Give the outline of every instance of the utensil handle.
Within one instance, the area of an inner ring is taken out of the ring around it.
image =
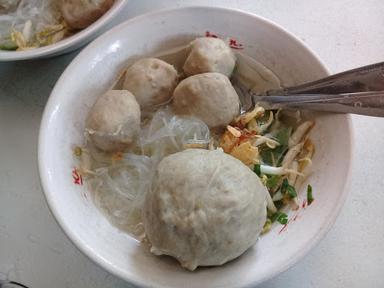
[[[311,110],[344,113],[348,113],[380,117],[384,117],[384,91],[378,91],[376,92],[371,92],[349,93],[336,95],[328,94],[305,94],[282,96],[253,96],[256,104],[258,102],[262,105],[266,105],[273,109],[282,108],[307,109]]]
[[[351,93],[356,92],[379,91],[384,90],[384,62],[378,63],[358,68],[340,73],[315,81],[296,86],[280,89],[272,90],[267,92],[268,95],[280,95],[303,94],[330,94]]]

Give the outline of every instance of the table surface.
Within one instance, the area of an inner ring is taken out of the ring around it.
[[[40,184],[37,166],[37,143],[39,126],[43,108],[56,81],[64,69],[78,53],[73,53],[52,59],[0,64],[0,258],[0,279],[9,278],[34,288],[65,287],[82,288],[133,287],[104,271],[79,252],[58,227],[46,204]],[[264,283],[259,287],[384,287],[384,198],[384,152],[384,123],[383,119],[354,116],[353,121],[355,146],[353,170],[349,196],[334,226],[322,242],[301,261],[289,270]],[[215,5],[237,8],[258,14],[274,21],[291,31],[308,44],[323,60],[332,72],[336,72],[384,60],[384,0],[322,0],[293,0],[289,1],[273,0],[206,1],[202,0],[164,1],[131,0],[124,14],[126,19],[156,9],[189,5]]]

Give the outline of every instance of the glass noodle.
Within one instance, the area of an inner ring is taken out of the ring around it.
[[[62,39],[66,33],[59,8],[59,1],[55,0],[0,0],[0,49],[9,50],[34,48],[54,43]]]

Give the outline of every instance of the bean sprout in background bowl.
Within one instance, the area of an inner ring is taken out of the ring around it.
[[[84,29],[74,34],[55,43],[37,48],[20,51],[10,51],[0,50],[0,61],[12,61],[33,59],[50,57],[55,56],[73,51],[81,47],[113,26],[116,20],[126,5],[128,4],[129,0],[115,0],[114,4],[107,12],[91,25]],[[47,5],[53,1],[43,0],[29,0],[22,3],[24,8],[18,11],[16,17],[11,17],[5,14],[0,16],[0,40],[6,33],[6,31],[9,27],[9,22],[12,21],[13,27],[18,28],[19,33],[14,33],[14,37],[20,39],[20,33],[24,32],[28,35],[30,24],[33,22],[26,20],[26,17],[40,20],[35,22],[40,28],[47,24],[51,32],[56,30],[60,31],[61,27],[60,24],[49,25],[56,22],[55,18],[58,16],[54,13],[46,13],[47,17],[41,17],[41,12],[46,11],[53,11],[51,5]],[[53,41],[45,38],[43,34],[39,36],[42,42]],[[31,10],[33,3],[41,5]],[[9,3],[16,2],[6,0],[5,2]],[[4,43],[5,46],[10,45],[9,43]],[[59,33],[54,33],[59,37]]]

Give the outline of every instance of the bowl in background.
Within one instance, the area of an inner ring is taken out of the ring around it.
[[[86,28],[78,32],[73,35],[58,42],[50,45],[24,51],[4,51],[0,50],[0,62],[43,58],[55,56],[73,51],[83,46],[98,36],[112,27],[116,24],[116,20],[124,9],[125,6],[130,0],[116,0],[113,5],[105,14],[92,24]]]
[[[116,27],[100,37],[83,50],[67,68],[57,83],[46,106],[40,128],[38,157],[41,180],[49,206],[61,227],[78,248],[94,261],[110,272],[138,286],[153,287],[251,287],[287,269],[314,247],[332,226],[345,200],[351,160],[352,142],[352,130],[349,116],[332,114],[312,114],[316,119],[316,125],[311,134],[317,149],[313,161],[314,174],[309,179],[314,191],[315,201],[311,206],[289,214],[290,219],[299,214],[282,232],[280,225],[275,225],[271,231],[260,238],[257,244],[236,260],[219,267],[201,268],[193,272],[184,271],[176,261],[152,255],[133,238],[113,227],[95,206],[87,195],[87,188],[74,179],[72,172],[77,163],[72,154],[73,147],[84,143],[84,127],[86,115],[96,99],[110,87],[129,58],[152,55],[168,49],[186,44],[196,37],[207,34],[214,34],[230,40],[234,47],[254,58],[273,70],[287,86],[319,78],[328,75],[327,70],[317,56],[300,41],[282,28],[260,17],[236,10],[209,7],[189,7],[151,13],[134,18]]]

